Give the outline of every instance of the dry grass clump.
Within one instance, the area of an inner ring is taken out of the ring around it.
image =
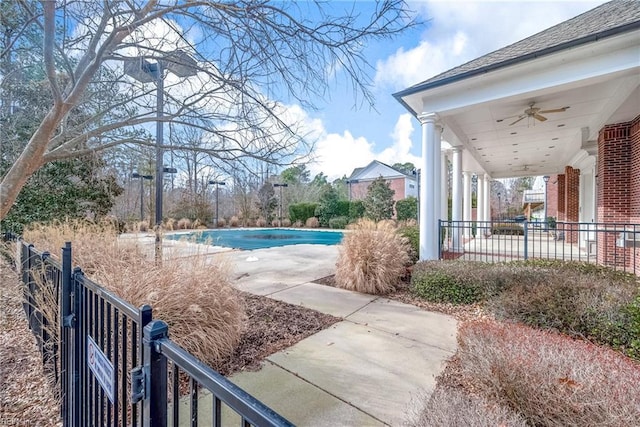
[[[205,223],[198,218],[197,219],[193,221],[191,228],[194,229],[205,229],[207,228]]]
[[[176,229],[177,223],[177,221],[173,218],[169,218],[165,221],[164,225],[164,229],[168,231],[172,231]]]
[[[521,416],[510,409],[490,402],[482,397],[469,395],[458,389],[446,387],[437,387],[429,398],[427,398],[423,408],[417,411],[405,425],[413,427],[448,427],[452,426],[477,427],[523,427],[528,426]]]
[[[265,227],[267,226],[267,222],[265,218],[264,218],[261,217],[256,220],[256,226],[259,227]]]
[[[297,220],[293,223],[293,227],[298,228],[302,228],[303,226],[303,222],[301,220]]]
[[[281,221],[278,219],[274,219],[273,221],[272,219],[271,225],[274,227],[281,227],[282,225],[281,226]]]
[[[87,276],[135,306],[149,304],[153,307],[154,317],[165,321],[169,326],[170,337],[201,360],[214,366],[220,361],[231,354],[238,343],[244,327],[245,317],[244,303],[229,283],[230,272],[227,266],[206,264],[204,257],[195,256],[165,261],[158,267],[151,258],[147,258],[141,248],[127,241],[118,240],[116,233],[111,229],[88,224],[83,225],[63,223],[56,226],[43,226],[33,227],[24,234],[25,240],[34,243],[38,250],[49,250],[55,257],[65,241],[72,241],[73,247],[74,264],[81,266]]]
[[[235,215],[231,217],[229,221],[229,226],[232,227],[238,227],[240,222],[239,218]]]
[[[406,273],[406,267],[409,262],[408,247],[407,240],[399,235],[394,225],[388,221],[375,222],[367,219],[362,219],[353,225],[351,233],[346,233],[340,246],[340,250],[335,277],[336,285],[342,288],[372,294],[383,294],[394,290],[395,286]]]
[[[284,227],[290,227],[291,225],[291,220],[287,218],[284,218],[282,221],[281,226]]]
[[[134,305],[150,304],[153,308],[154,317],[164,320],[169,326],[170,337],[202,361],[214,366],[232,353],[239,341],[245,322],[244,305],[236,290],[231,287],[229,280],[229,273],[219,265],[207,265],[203,257],[190,257],[164,261],[161,267],[139,264],[122,270],[116,265],[107,267],[95,275],[95,280]]]
[[[186,218],[182,218],[177,222],[176,227],[176,229],[182,230],[185,229],[191,229],[192,227],[192,223],[190,219]]]
[[[220,228],[224,228],[226,225],[226,220],[223,218],[219,218],[217,221],[217,227]]]
[[[311,217],[307,219],[305,223],[305,227],[310,228],[318,228],[320,224],[318,218],[316,217]]]
[[[501,323],[492,321],[477,321],[464,324],[459,331],[459,348],[458,355],[464,375],[472,378],[478,392],[486,397],[510,408],[523,416],[529,425],[550,426],[619,426],[636,425],[640,417],[640,395],[636,392],[640,377],[640,365],[619,353],[562,335],[533,329],[522,325]]]
[[[149,231],[150,227],[149,222],[147,221],[140,221],[136,224],[136,228],[138,232],[145,232]]]

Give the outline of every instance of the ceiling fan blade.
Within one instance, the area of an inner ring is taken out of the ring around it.
[[[516,117],[521,117],[521,115],[511,115],[513,116],[509,116],[499,119],[497,119],[496,122],[502,122],[508,119],[510,119]]]
[[[538,111],[539,114],[553,113],[564,112],[569,108],[571,108],[568,106],[566,107],[559,108],[555,109],[545,110]]]
[[[509,126],[511,126],[519,122],[527,117],[526,115],[521,115],[517,120],[512,123],[511,122]]]
[[[538,120],[542,122],[546,121],[547,119],[547,118],[539,114],[534,114],[533,117]]]

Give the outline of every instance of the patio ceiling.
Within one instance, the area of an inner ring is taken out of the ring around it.
[[[452,82],[423,89],[409,89],[396,96],[416,116],[424,111],[437,113],[444,128],[443,139],[453,146],[464,147],[463,170],[488,174],[493,178],[501,178],[562,173],[566,165],[577,165],[578,161],[587,154],[596,155],[598,132],[604,125],[632,120],[640,111],[640,31],[634,31],[618,36],[554,53],[545,56]],[[529,117],[511,125],[532,102],[543,110],[569,107],[565,112],[541,114],[549,120],[542,122]]]

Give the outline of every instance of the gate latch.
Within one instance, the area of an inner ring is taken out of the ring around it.
[[[135,404],[144,399],[145,397],[145,375],[143,366],[138,366],[138,367],[131,369],[131,403]]]

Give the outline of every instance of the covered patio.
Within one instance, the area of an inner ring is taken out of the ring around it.
[[[477,222],[490,221],[490,181],[501,178],[550,175],[557,181],[557,221],[564,223],[598,223],[639,224],[640,217],[640,2],[612,1],[525,39],[445,72],[395,94],[396,99],[420,121],[422,130],[422,153],[420,192],[420,259],[438,259],[440,255],[440,220],[447,220],[447,189],[448,157],[452,165],[452,222],[471,222],[471,182],[474,175],[477,180]],[[634,271],[640,274],[640,237],[633,231],[622,237],[631,240],[632,244],[624,243],[626,257],[633,259]],[[463,254],[472,236],[469,227],[461,227],[451,234],[450,251]],[[589,253],[589,232],[566,233],[563,241]],[[597,260],[613,250],[610,238],[597,245]],[[483,233],[475,239],[489,238],[490,233]]]

